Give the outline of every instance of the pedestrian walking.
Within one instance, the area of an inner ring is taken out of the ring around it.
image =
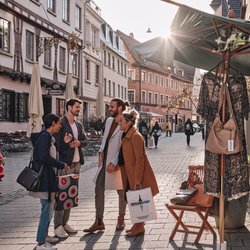
[[[158,141],[161,134],[161,128],[157,120],[152,128],[151,135],[153,135],[155,147],[157,150]]]
[[[171,138],[172,134],[172,125],[171,121],[167,121],[166,124],[166,137],[168,137],[168,133]]]
[[[121,118],[120,123],[120,129],[124,132],[122,136],[122,145],[120,153],[119,158],[118,164],[122,170],[124,190],[135,190],[143,188],[150,187],[152,191],[154,197],[159,191],[155,176],[147,156],[142,135],[137,131],[135,127],[138,119],[139,114],[136,110],[132,110],[128,112],[124,112]],[[126,236],[129,237],[136,236],[140,234],[144,234],[145,230],[144,225],[146,224],[143,222],[139,223],[135,223],[129,230],[126,230]]]
[[[36,250],[56,250],[57,248],[50,244],[58,243],[59,239],[57,238],[48,236],[48,231],[50,222],[53,215],[54,207],[54,201],[55,193],[57,190],[57,185],[56,176],[53,168],[62,169],[66,172],[68,172],[69,168],[66,163],[56,160],[56,155],[55,138],[52,136],[60,130],[61,124],[59,117],[54,114],[48,114],[44,119],[44,124],[45,130],[40,133],[33,134],[31,138],[32,142],[34,146],[33,156],[33,160],[37,163],[39,169],[43,166],[41,179],[39,187],[37,192],[29,192],[30,196],[40,199],[41,207],[41,212],[38,227],[36,240],[38,244],[36,247]],[[70,138],[66,135],[64,138],[65,142],[69,142]]]
[[[193,124],[189,118],[188,118],[184,125],[185,132],[187,145],[189,146],[190,144],[190,136],[194,134],[194,131]]]
[[[70,167],[70,172],[66,174],[80,174],[80,169],[84,162],[84,158],[82,148],[88,145],[88,140],[86,135],[84,131],[83,125],[76,119],[80,112],[82,101],[75,98],[73,98],[66,101],[66,112],[65,116],[61,120],[61,128],[56,138],[58,142],[59,148],[59,159],[64,162]],[[69,234],[78,232],[78,230],[71,227],[68,222],[70,217],[70,209],[63,210],[56,210],[54,217],[54,232],[57,237],[62,238],[67,238]],[[71,136],[71,140],[68,144],[63,139],[66,135]],[[65,175],[65,172],[61,171],[58,175]]]
[[[105,196],[104,195],[105,189],[113,190],[117,190],[119,198],[119,213],[116,228],[117,231],[124,229],[125,225],[124,219],[126,208],[126,204],[122,181],[121,169],[117,167],[118,157],[121,145],[121,140],[122,132],[120,129],[119,122],[123,112],[129,104],[126,100],[125,103],[121,98],[116,98],[111,100],[109,108],[109,111],[111,115],[106,121],[104,134],[101,146],[100,146],[98,162],[98,169],[96,177],[95,196],[95,201],[96,217],[95,221],[92,226],[82,231],[87,232],[94,232],[100,230],[104,230],[105,226],[103,221]]]
[[[139,125],[138,128],[139,126],[139,131],[142,135],[144,139],[145,145],[147,148],[148,146],[148,141],[149,129],[147,125],[147,124],[143,118],[142,117],[140,123],[139,121]]]

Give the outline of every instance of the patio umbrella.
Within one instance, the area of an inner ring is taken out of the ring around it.
[[[96,106],[96,117],[99,118],[104,118],[105,114],[104,116],[104,98],[103,85],[104,84],[100,83],[98,89],[97,97]]]
[[[38,63],[34,63],[32,71],[29,96],[28,102],[29,122],[28,121],[27,135],[29,136],[34,132],[40,132],[42,128],[43,120],[42,122],[42,117],[44,114],[43,104],[42,93],[40,77],[40,72],[39,65]]]
[[[73,98],[74,98],[74,93],[72,79],[72,73],[68,73],[67,75],[66,82],[66,87],[65,96],[65,100],[67,100]]]

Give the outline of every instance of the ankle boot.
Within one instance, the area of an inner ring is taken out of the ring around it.
[[[96,219],[94,223],[90,228],[82,230],[84,231],[82,232],[87,232],[91,233],[99,230],[104,230],[105,228],[105,226],[103,222],[103,221],[102,217],[101,219]]]
[[[116,231],[120,231],[124,229],[125,228],[124,215],[119,215],[118,218],[116,227]]]
[[[130,231],[125,235],[128,237],[132,237],[140,235],[145,233],[144,222],[140,222],[142,223],[135,223],[131,229],[131,231]]]

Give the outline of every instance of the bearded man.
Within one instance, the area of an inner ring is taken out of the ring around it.
[[[93,225],[90,228],[82,230],[85,232],[94,232],[100,230],[104,230],[105,226],[103,221],[104,209],[104,193],[106,189],[113,190],[117,190],[119,198],[119,212],[116,230],[123,230],[125,226],[124,219],[126,207],[125,195],[123,189],[121,173],[121,169],[117,167],[119,151],[120,151],[121,143],[122,132],[118,124],[121,118],[123,112],[129,104],[121,99],[119,98],[115,98],[110,101],[109,111],[111,115],[106,121],[105,126],[104,134],[101,146],[100,146],[98,162],[98,170],[96,174],[95,181],[96,185],[95,190],[95,197],[96,219]]]

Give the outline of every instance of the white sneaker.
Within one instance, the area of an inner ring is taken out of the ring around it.
[[[45,242],[43,245],[39,246],[37,244],[36,249],[37,250],[57,250],[57,248],[52,245],[48,242]]]
[[[65,232],[69,233],[67,234],[73,233],[77,233],[78,231],[78,230],[73,228],[67,223],[64,227]]]
[[[60,238],[63,239],[67,238],[69,236],[65,231],[62,225],[58,226],[54,231],[55,235],[60,239]]]
[[[59,238],[55,237],[47,236],[45,239],[45,241],[51,244],[55,244],[59,242],[60,241]]]

